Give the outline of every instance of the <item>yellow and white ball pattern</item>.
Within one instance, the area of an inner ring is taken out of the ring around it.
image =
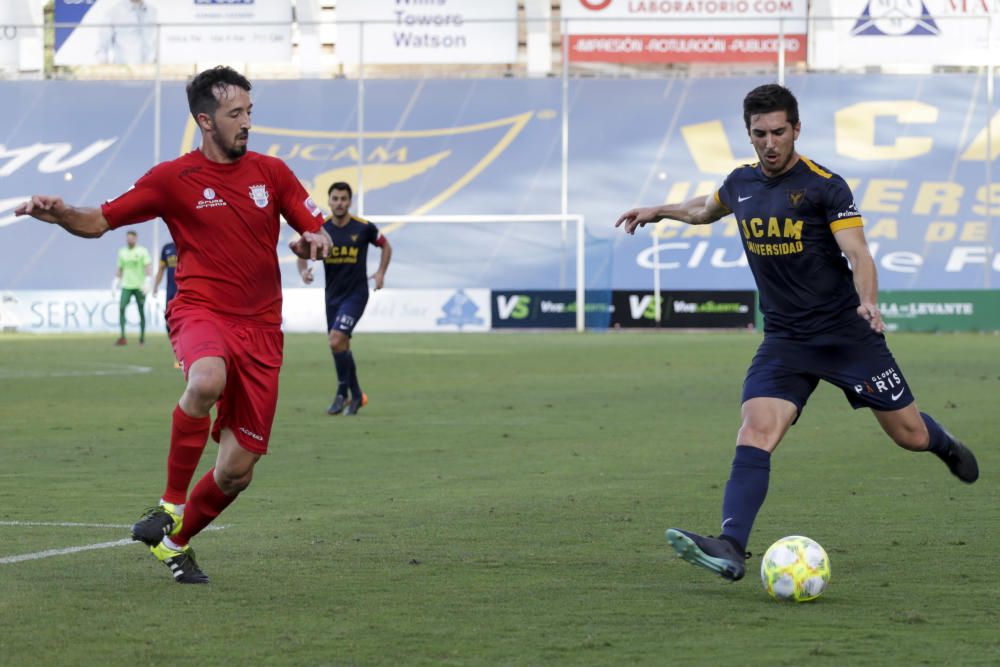
[[[801,602],[817,599],[825,590],[831,577],[830,559],[824,549],[812,539],[802,536],[787,536],[772,544],[765,553],[761,563],[761,578],[764,587],[773,599]]]

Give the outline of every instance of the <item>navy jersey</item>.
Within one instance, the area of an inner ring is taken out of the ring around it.
[[[160,261],[160,265],[166,268],[165,275],[166,285],[166,300],[169,301],[175,296],[177,290],[175,278],[175,273],[178,261],[176,245],[172,242],[164,245],[161,251]]]
[[[802,156],[789,171],[773,178],[765,175],[758,164],[741,166],[729,175],[715,196],[718,202],[735,215],[747,258],[756,282],[765,323],[765,333],[803,338],[863,323],[856,310],[860,303],[850,268],[834,237],[835,231],[864,225],[849,187],[841,177]]]
[[[326,298],[328,302],[335,301],[354,295],[368,295],[367,263],[367,253],[369,245],[374,244],[379,237],[378,229],[374,224],[352,215],[347,224],[342,227],[335,226],[330,218],[324,221],[323,227],[329,235],[332,241],[330,252],[323,260],[324,264]]]

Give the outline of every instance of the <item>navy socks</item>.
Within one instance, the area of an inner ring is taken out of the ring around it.
[[[738,545],[740,551],[745,551],[755,518],[766,497],[769,480],[771,454],[765,450],[745,445],[737,445],[732,465],[731,474],[725,489],[722,512],[722,532],[720,537]]]
[[[348,355],[349,363],[349,373],[348,384],[353,398],[360,399],[362,395],[362,393],[357,376],[357,370],[353,355],[349,349],[346,353]]]
[[[944,461],[951,452],[952,439],[936,421],[932,417],[925,413],[921,412],[921,416],[926,426],[930,436],[928,451],[931,451]]]
[[[350,350],[346,350],[343,352],[334,352],[333,357],[338,379],[338,386],[337,395],[347,396],[350,379],[352,374],[353,360]]]

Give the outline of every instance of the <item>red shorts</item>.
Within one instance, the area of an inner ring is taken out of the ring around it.
[[[255,454],[266,454],[277,402],[279,373],[283,355],[283,333],[278,327],[259,327],[236,320],[220,317],[200,308],[180,306],[170,309],[168,319],[170,340],[176,357],[184,368],[185,378],[193,363],[202,357],[220,357],[225,361],[226,375],[226,386],[216,405],[216,417],[211,436],[218,442],[223,428],[230,428],[241,447]]]

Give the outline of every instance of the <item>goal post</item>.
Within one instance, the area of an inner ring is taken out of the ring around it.
[[[576,309],[576,331],[583,332],[586,327],[586,262],[585,223],[583,214],[510,214],[506,215],[462,214],[434,215],[368,215],[363,218],[377,224],[383,233],[391,234],[408,225],[428,225],[433,224],[460,225],[523,225],[543,223],[559,223],[560,237],[564,246],[569,246],[568,226],[573,224],[574,232],[572,246],[575,250],[575,274],[574,278]],[[530,289],[539,287],[534,285],[518,285],[522,289]],[[495,290],[500,285],[479,285]],[[452,287],[475,287],[475,285],[448,285]],[[516,266],[510,270],[519,270]]]

